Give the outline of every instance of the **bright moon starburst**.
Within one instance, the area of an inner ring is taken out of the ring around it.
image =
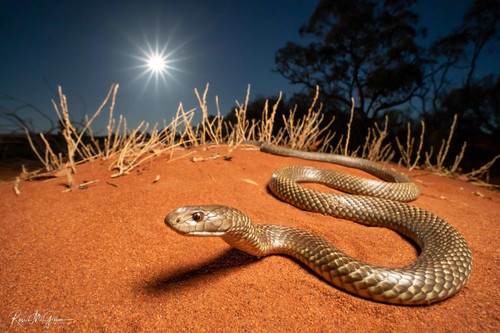
[[[158,54],[154,54],[148,61],[147,65],[148,65],[150,71],[154,72],[155,73],[163,72],[166,68],[167,63],[166,62],[166,58],[164,57],[159,56]]]
[[[146,43],[146,48],[138,47],[142,54],[142,56],[132,56],[141,62],[141,64],[132,68],[139,68],[143,70],[141,74],[138,75],[137,79],[147,76],[146,85],[145,83],[144,89],[148,86],[153,78],[157,88],[160,79],[165,85],[167,82],[167,77],[174,79],[171,71],[179,71],[179,69],[173,66],[173,63],[179,60],[174,58],[175,53],[177,52],[179,48],[167,51],[168,47],[168,42],[160,49],[158,39],[154,48],[147,40]]]

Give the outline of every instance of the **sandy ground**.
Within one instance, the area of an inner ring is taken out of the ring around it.
[[[378,265],[395,266],[408,264],[417,257],[417,248],[396,233],[383,228],[367,227],[351,222],[300,210],[273,197],[266,188],[273,170],[286,165],[326,166],[322,163],[268,155],[255,150],[238,149],[232,152],[232,160],[217,159],[194,163],[187,156],[167,163],[169,157],[159,157],[125,177],[110,178],[109,161],[99,161],[78,166],[75,183],[100,180],[86,189],[63,193],[67,180],[62,178],[20,183],[21,196],[15,196],[10,182],[0,184],[0,331],[18,332],[29,331],[150,331],[281,331],[422,331],[427,332],[500,331],[499,233],[500,195],[463,182],[417,170],[410,173],[423,193],[413,204],[436,214],[451,223],[467,240],[474,258],[472,275],[465,287],[454,297],[429,306],[401,306],[381,304],[354,296],[327,283],[295,260],[277,255],[258,259],[232,249],[219,238],[185,238],[168,229],[163,222],[165,215],[181,206],[197,204],[224,204],[239,208],[252,218],[255,223],[275,223],[306,229],[318,234],[356,258]],[[227,146],[204,150],[200,148],[177,153],[178,157],[188,152],[198,157],[227,153]],[[363,172],[332,165],[334,169],[373,178]]]

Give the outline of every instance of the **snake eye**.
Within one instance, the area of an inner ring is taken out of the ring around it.
[[[192,219],[196,222],[200,222],[203,218],[203,213],[201,212],[195,212],[194,214],[193,212]]]

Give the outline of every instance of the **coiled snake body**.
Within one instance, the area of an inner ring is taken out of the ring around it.
[[[380,177],[387,182],[370,180],[329,170],[309,167],[285,167],[278,170],[271,177],[269,188],[280,199],[303,209],[353,220],[368,225],[388,227],[410,238],[420,247],[421,251],[417,259],[409,265],[398,268],[380,267],[362,262],[349,256],[319,236],[303,230],[285,226],[264,224],[253,224],[249,218],[237,209],[225,206],[193,206],[180,208],[166,216],[165,223],[180,234],[191,236],[219,236],[233,247],[259,257],[271,254],[287,254],[300,260],[325,279],[336,286],[363,297],[387,303],[408,304],[428,304],[451,296],[464,286],[469,277],[472,267],[472,257],[468,245],[459,233],[444,220],[422,209],[393,200],[407,201],[414,200],[419,194],[417,186],[406,176],[376,163],[356,158],[327,154],[305,152],[263,144],[261,150],[269,153],[331,162],[361,169]],[[302,186],[299,182],[313,182],[325,184],[351,193],[364,195],[325,193]]]

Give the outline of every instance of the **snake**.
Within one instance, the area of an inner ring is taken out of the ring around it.
[[[273,224],[254,224],[248,216],[238,209],[222,205],[203,205],[182,207],[165,216],[165,224],[181,235],[219,237],[231,246],[256,257],[262,257],[274,254],[288,255],[303,263],[331,284],[352,294],[378,302],[409,305],[428,304],[443,300],[455,294],[466,284],[472,269],[472,255],[469,247],[459,232],[443,219],[425,210],[406,203],[419,197],[419,189],[410,177],[378,163],[355,157],[325,153],[311,152],[271,145],[263,143],[260,148],[265,153],[328,162],[360,169],[376,176],[382,180],[372,180],[327,169],[305,166],[288,166],[275,170],[267,187],[278,198],[301,209],[350,220],[370,226],[387,227],[405,236],[415,243],[420,250],[417,259],[403,267],[383,267],[363,262],[348,255],[323,238],[311,232],[293,227]],[[347,193],[333,193],[316,190],[305,186],[300,183],[318,183],[339,189]]]

